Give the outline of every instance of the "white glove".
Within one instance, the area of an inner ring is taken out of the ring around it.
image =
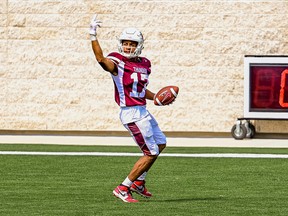
[[[90,25],[89,34],[95,36],[97,35],[96,30],[97,32],[97,27],[101,27],[102,23],[100,20],[97,20],[97,15],[95,14],[92,19]]]

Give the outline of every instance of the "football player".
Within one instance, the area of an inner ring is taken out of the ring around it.
[[[90,35],[92,47],[94,53],[97,61],[103,69],[111,74],[115,89],[115,100],[120,108],[120,119],[125,128],[129,131],[131,135],[143,153],[143,155],[134,165],[127,177],[124,181],[113,190],[113,195],[125,202],[139,202],[132,197],[131,191],[149,199],[152,195],[145,186],[145,178],[149,169],[166,146],[166,137],[159,127],[157,122],[146,108],[146,99],[153,100],[155,94],[147,89],[149,77],[151,73],[151,63],[146,57],[139,57],[143,48],[144,39],[142,33],[135,28],[126,28],[121,34],[118,40],[118,52],[112,52],[106,58],[103,54],[102,49],[97,38],[97,31],[101,24],[96,15],[92,19],[90,25]]]

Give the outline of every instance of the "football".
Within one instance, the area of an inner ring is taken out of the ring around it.
[[[178,94],[179,90],[180,89],[176,86],[167,86],[165,87],[164,87],[157,92],[154,98],[154,104],[158,106],[163,106],[171,104],[176,98]]]

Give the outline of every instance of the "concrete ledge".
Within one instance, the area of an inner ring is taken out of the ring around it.
[[[128,131],[90,131],[62,130],[0,130],[0,135],[51,135],[72,136],[117,136],[117,137],[127,136],[131,137]],[[165,135],[168,137],[231,137],[231,133],[221,132],[201,132],[175,131],[164,131]]]
[[[4,130],[0,130],[0,135],[29,135],[58,136],[94,136],[107,137],[105,136],[114,137],[130,137],[130,134],[126,131],[87,131],[65,130],[67,131],[61,130]],[[193,132],[185,131],[163,131],[167,137],[182,138],[232,138],[231,132],[213,132],[191,131]],[[288,139],[288,133],[256,133],[255,138],[278,139]]]
[[[43,135],[0,135],[0,144],[50,144],[73,145],[94,145],[117,146],[134,146],[136,145],[131,137],[102,136],[77,136]],[[168,137],[168,141],[167,146],[174,147],[228,147],[251,148],[288,148],[288,141],[285,139],[252,139],[236,140],[232,138],[195,138],[173,137]]]

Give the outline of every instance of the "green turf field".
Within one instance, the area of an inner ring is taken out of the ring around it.
[[[209,215],[213,216],[250,215],[287,215],[288,209],[287,193],[288,159],[255,159],[233,158],[194,158],[160,157],[155,164],[147,177],[147,186],[153,194],[153,198],[147,200],[135,195],[140,201],[139,203],[124,203],[112,196],[112,191],[127,175],[137,157],[61,156],[34,156],[0,155],[1,176],[0,181],[0,215],[108,215],[151,215],[155,216],[170,215]],[[139,152],[137,147],[70,146],[46,145],[0,145],[0,151],[50,151],[54,152],[61,151],[85,152],[89,151],[122,152]],[[262,153],[288,154],[287,149],[198,148],[166,148],[165,153]]]

